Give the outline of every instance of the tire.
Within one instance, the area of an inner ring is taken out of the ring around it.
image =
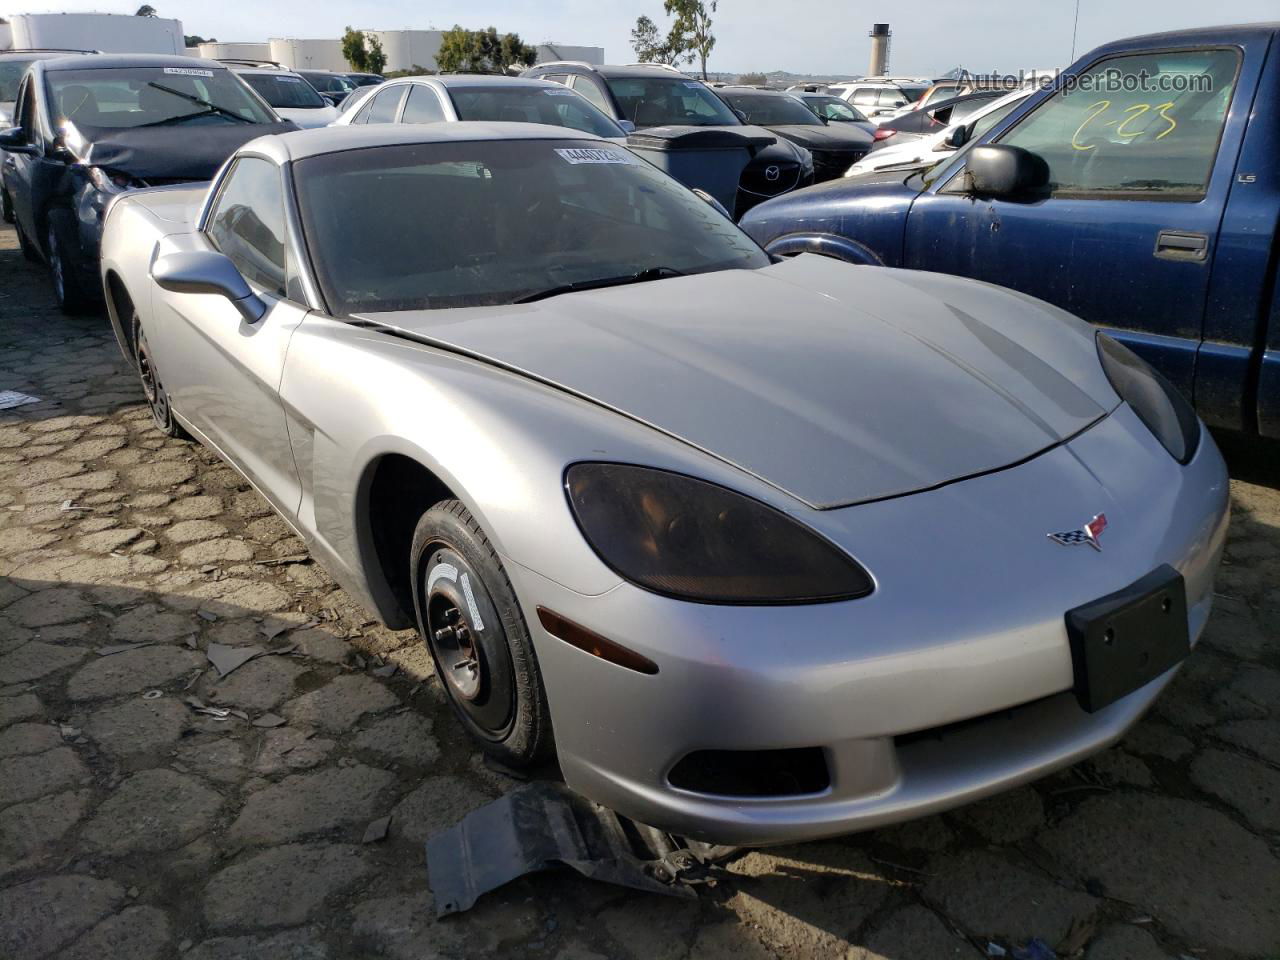
[[[59,307],[64,314],[73,315],[84,312],[91,305],[91,297],[84,287],[79,271],[75,224],[71,210],[55,209],[48,212],[46,228],[46,259],[48,263],[55,297]]]
[[[15,221],[15,229],[20,249],[25,260],[38,263],[42,260],[38,251],[27,236],[20,223]]]
[[[175,420],[167,392],[160,378],[139,319],[135,312],[131,320],[135,363],[155,428],[168,437],[191,441],[191,435]]]
[[[411,571],[418,628],[431,654],[438,677],[461,724],[484,752],[500,763],[520,770],[534,767],[554,754],[553,736],[547,700],[531,639],[513,590],[498,557],[480,526],[458,500],[439,502],[422,516],[415,530],[411,550]]]

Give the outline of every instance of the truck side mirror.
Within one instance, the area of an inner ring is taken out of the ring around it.
[[[16,154],[24,154],[29,155],[37,152],[35,145],[29,142],[23,129],[19,127],[11,127],[0,133],[0,150]]]
[[[958,149],[969,141],[969,130],[967,126],[957,126],[949,129],[936,148],[934,149],[938,151]]]
[[[989,144],[975,147],[969,154],[966,164],[966,173],[970,193],[981,196],[1013,198],[1043,192],[1049,185],[1049,166],[1042,157],[1022,148],[1000,144]]]
[[[616,121],[624,132],[629,135],[636,132],[636,127],[633,121],[626,119],[621,119]]]

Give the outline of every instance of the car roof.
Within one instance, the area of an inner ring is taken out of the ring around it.
[[[565,89],[562,85],[539,78],[527,78],[496,75],[445,74],[398,78],[387,83],[396,83],[406,81],[435,81],[448,88],[485,87],[520,87]]]
[[[172,55],[138,54],[87,54],[83,55],[60,57],[47,61],[41,61],[42,68],[46,71],[56,71],[86,69],[121,69],[135,67],[178,67],[225,70],[227,66],[212,60]]]
[[[78,49],[45,48],[41,49],[8,49],[0,50],[0,61],[12,59],[35,60],[44,60],[68,56],[86,55],[101,56],[93,51]]]
[[[657,65],[596,65],[565,63],[545,64],[546,72],[593,72],[607,78],[617,78],[632,77],[639,78],[648,77],[691,80],[696,79],[665,66]]]
[[[298,72],[287,68],[265,67],[244,67],[234,66],[230,68],[234,73],[241,74],[277,76],[299,76]]]
[[[456,122],[428,124],[382,124],[322,127],[265,136],[245,144],[241,151],[265,153],[280,162],[294,161],[325,154],[383,146],[460,142],[525,140],[597,140],[606,145],[609,141],[591,134],[558,126],[528,123]]]

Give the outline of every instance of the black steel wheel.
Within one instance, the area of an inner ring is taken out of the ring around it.
[[[411,558],[415,606],[419,630],[431,654],[439,679],[461,724],[486,753],[507,766],[526,768],[544,760],[552,750],[551,724],[544,690],[532,644],[514,592],[497,556],[480,526],[458,500],[441,502],[423,515],[415,530]]]
[[[135,361],[146,401],[150,410],[153,423],[157,430],[170,437],[182,439],[191,439],[186,430],[175,420],[167,391],[161,379],[139,318],[135,314],[132,319]]]

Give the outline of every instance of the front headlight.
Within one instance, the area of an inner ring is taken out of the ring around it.
[[[823,538],[776,509],[712,483],[658,469],[614,463],[578,463],[567,469],[565,482],[572,511],[586,539],[605,564],[626,579],[646,589],[679,599],[718,604],[774,604],[828,602],[865,596],[874,589],[871,578],[861,566]]]
[[[1170,382],[1130,350],[1108,335],[1097,333],[1098,352],[1105,373],[1116,392],[1131,408],[1172,456],[1181,464],[1189,462],[1198,448],[1201,428],[1194,410]]]

